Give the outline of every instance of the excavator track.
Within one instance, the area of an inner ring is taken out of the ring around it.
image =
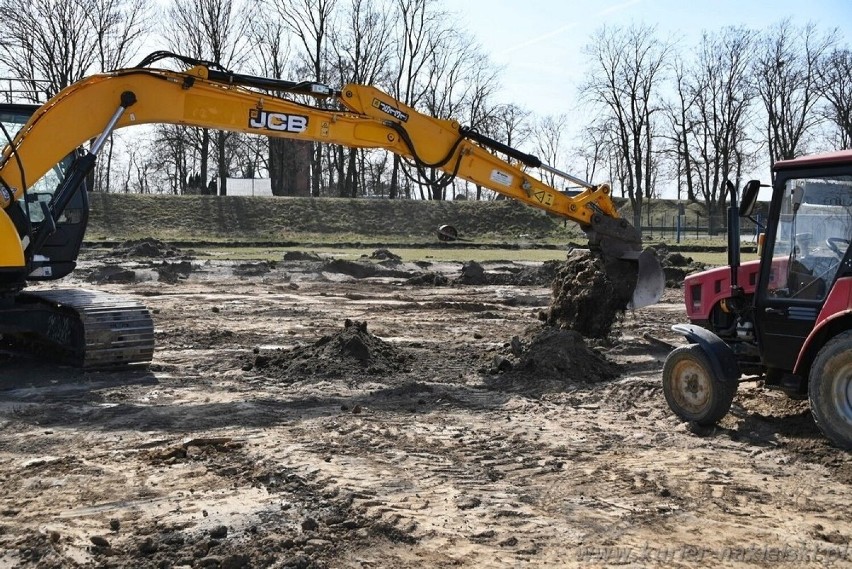
[[[151,361],[154,349],[154,330],[151,315],[145,306],[127,298],[102,292],[82,289],[56,289],[44,291],[28,291],[17,294],[11,304],[0,306],[0,333],[14,345],[39,350],[39,355],[46,354],[63,363],[87,369],[100,369],[120,367],[133,364],[146,364]]]

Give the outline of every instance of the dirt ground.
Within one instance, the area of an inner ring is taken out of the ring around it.
[[[179,253],[152,260],[119,253],[90,253],[72,279],[60,284],[121,293],[146,303],[154,313],[157,347],[151,368],[117,372],[83,372],[0,352],[0,567],[291,567],[295,568],[558,567],[850,566],[851,456],[830,446],[814,426],[807,405],[753,383],[742,384],[730,414],[718,428],[696,429],[675,419],[665,404],[659,378],[668,349],[648,336],[679,345],[669,326],[685,319],[678,289],[669,289],[660,304],[624,315],[606,339],[585,339],[575,332],[543,332],[541,319],[550,304],[552,268],[529,263],[404,263],[384,253],[360,264],[304,254],[273,263],[242,263],[182,258]]]

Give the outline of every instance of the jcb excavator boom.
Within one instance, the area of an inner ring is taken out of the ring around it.
[[[19,291],[34,273],[46,278],[41,247],[55,230],[63,211],[92,167],[101,145],[112,130],[138,124],[169,123],[364,148],[382,148],[410,160],[418,168],[433,168],[578,223],[588,236],[590,246],[609,258],[638,260],[639,276],[633,303],[635,308],[656,302],[663,288],[662,272],[655,257],[642,251],[640,233],[617,213],[607,185],[592,185],[541,163],[539,159],[502,144],[450,120],[424,115],[372,86],[349,84],[338,90],[313,82],[294,82],[236,74],[209,63],[158,52],[137,67],[89,77],[66,88],[38,109],[5,149],[0,166],[0,242],[0,287]],[[26,195],[27,183],[39,179],[73,149],[94,138],[89,154],[80,158],[45,209],[45,221],[33,227],[15,204]],[[568,196],[530,175],[524,167],[542,168],[585,187],[580,195]],[[178,58],[191,67],[181,72],[144,67],[165,56]],[[286,97],[297,95],[324,101],[320,106],[302,104]],[[506,154],[508,161],[492,152]]]

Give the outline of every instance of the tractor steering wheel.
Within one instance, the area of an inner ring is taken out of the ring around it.
[[[830,237],[825,240],[826,244],[833,253],[840,259],[844,257],[847,250],[850,244],[850,240],[848,239],[836,237]]]

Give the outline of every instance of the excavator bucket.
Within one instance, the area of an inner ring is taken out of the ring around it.
[[[660,263],[653,249],[647,248],[639,254],[637,259],[638,263],[638,271],[636,285],[633,292],[632,298],[628,306],[631,309],[636,309],[655,304],[661,297],[665,287],[665,276]]]

